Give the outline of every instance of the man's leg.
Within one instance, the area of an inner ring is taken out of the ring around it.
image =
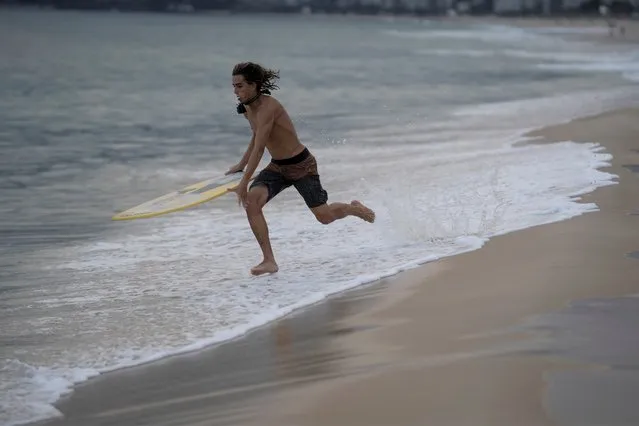
[[[342,219],[349,216],[355,216],[372,223],[375,219],[375,213],[370,209],[357,200],[353,200],[350,204],[338,202],[327,204],[328,195],[322,186],[318,175],[309,175],[297,181],[294,185],[319,222],[323,224],[329,224],[336,220]]]
[[[252,231],[259,245],[263,255],[263,261],[251,269],[252,275],[258,275],[266,273],[274,273],[278,271],[278,266],[276,262],[270,242],[268,226],[262,211],[268,199],[268,188],[264,185],[255,185],[250,190],[247,197],[247,208],[246,206],[247,217]]]
[[[357,200],[353,200],[350,204],[336,202],[329,204],[324,204],[316,207],[312,207],[311,210],[319,222],[323,224],[329,224],[337,220],[350,216],[355,216],[368,222],[373,223],[375,219],[375,215],[374,211],[367,207]]]
[[[279,269],[275,259],[271,245],[267,223],[263,214],[263,207],[279,193],[292,184],[280,172],[267,167],[258,174],[251,185],[247,197],[247,205],[246,207],[247,217],[254,235],[261,249],[263,256],[263,261],[251,269],[251,273],[255,275],[260,275],[266,273],[275,273]]]

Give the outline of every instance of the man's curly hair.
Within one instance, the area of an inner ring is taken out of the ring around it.
[[[279,88],[275,82],[275,81],[279,79],[279,71],[266,68],[257,63],[249,62],[243,62],[235,65],[232,72],[232,75],[242,75],[248,83],[256,83],[258,92],[263,93],[270,93],[271,90],[275,90]]]

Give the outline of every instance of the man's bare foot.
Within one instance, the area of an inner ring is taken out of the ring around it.
[[[375,219],[375,215],[374,211],[367,207],[357,200],[353,200],[350,204],[354,207],[356,207],[355,215],[364,220],[368,222],[373,223]]]
[[[276,273],[278,270],[278,265],[273,261],[263,261],[263,262],[258,265],[257,265],[251,269],[251,273],[254,275],[260,275],[268,273]]]

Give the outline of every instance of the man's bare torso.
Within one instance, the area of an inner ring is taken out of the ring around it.
[[[275,99],[269,96],[263,95],[260,100],[257,113],[252,108],[247,111],[246,116],[254,133],[258,133],[256,113],[260,114],[264,113],[269,114],[273,111],[275,121],[272,128],[269,139],[266,143],[266,148],[273,159],[283,159],[292,157],[304,150],[304,145],[300,143],[294,126],[287,112],[281,104]]]

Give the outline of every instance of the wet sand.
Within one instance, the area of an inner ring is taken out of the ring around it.
[[[595,202],[601,209],[563,222],[536,227],[494,238],[482,249],[425,266],[422,271],[437,266],[441,271],[411,287],[411,297],[375,312],[364,312],[346,322],[354,324],[380,324],[384,326],[344,339],[343,344],[350,352],[365,349],[386,354],[387,363],[364,377],[347,376],[273,396],[258,424],[285,425],[494,425],[600,425],[614,426],[639,424],[639,409],[636,398],[639,393],[639,334],[635,332],[639,319],[639,287],[639,261],[631,256],[639,247],[639,218],[631,214],[639,204],[639,174],[630,167],[638,163],[639,110],[622,110],[549,128],[530,134],[543,138],[538,143],[566,140],[601,142],[614,157],[609,171],[619,176],[619,184],[601,188],[583,197],[583,202]]]
[[[552,127],[530,134],[540,138],[527,144],[567,140],[602,143],[614,157],[608,171],[619,176],[618,184],[604,187],[582,197],[582,202],[596,203],[601,210],[564,221],[495,237],[479,250],[438,261],[329,300],[221,346],[143,366],[111,373],[87,382],[56,405],[66,417],[41,424],[49,426],[86,425],[349,425],[434,425],[438,426],[491,425],[600,425],[615,426],[639,424],[639,332],[639,296],[639,261],[634,255],[639,247],[639,193],[638,110],[629,108]]]

